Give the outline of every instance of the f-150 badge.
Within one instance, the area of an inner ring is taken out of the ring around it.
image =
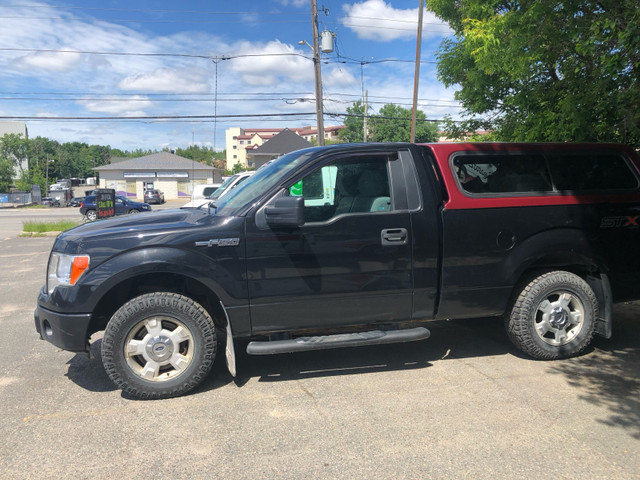
[[[241,239],[237,238],[223,238],[221,239],[211,239],[207,241],[203,241],[195,242],[195,247],[210,247],[217,246],[219,247],[238,246]]]

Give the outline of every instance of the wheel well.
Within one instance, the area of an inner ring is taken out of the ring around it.
[[[145,293],[158,292],[167,292],[176,293],[190,298],[200,304],[210,314],[217,328],[224,328],[226,324],[226,317],[217,297],[208,287],[194,279],[182,275],[160,272],[142,275],[130,278],[116,285],[105,293],[94,309],[89,330],[89,334],[104,330],[110,319],[117,310],[128,301]]]

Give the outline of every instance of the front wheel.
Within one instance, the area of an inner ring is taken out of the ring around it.
[[[592,339],[598,312],[598,303],[592,288],[580,277],[567,271],[552,271],[534,278],[521,290],[506,321],[508,335],[516,347],[534,358],[548,360],[568,358],[579,354],[588,346]]]
[[[130,209],[128,212],[128,214],[134,214],[141,213],[138,210],[134,209]]]
[[[109,321],[102,341],[102,357],[104,366],[111,380],[119,387],[135,397],[151,399],[166,398],[182,395],[200,384],[211,370],[216,354],[216,331],[212,319],[202,306],[190,299],[181,295],[164,292],[155,292],[132,299],[120,308]]]

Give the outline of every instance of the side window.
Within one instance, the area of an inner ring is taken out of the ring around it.
[[[551,192],[553,188],[543,155],[531,154],[501,155],[488,154],[486,155],[460,155],[455,157],[453,161],[453,167],[462,188],[466,193],[475,194],[518,193]]]
[[[560,153],[549,155],[549,166],[556,188],[561,191],[582,191],[605,190],[638,189],[638,181],[622,156],[612,153]]]
[[[378,213],[392,210],[389,179],[388,156],[384,155],[349,157],[337,160],[310,173],[289,188],[289,196],[304,196],[305,222],[315,222],[326,221],[341,214],[367,213]]]

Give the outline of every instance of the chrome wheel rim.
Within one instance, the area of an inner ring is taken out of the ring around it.
[[[538,306],[536,311],[535,326],[536,333],[542,341],[552,346],[562,346],[572,341],[580,332],[584,324],[584,306],[580,299],[574,294],[566,291],[554,291],[545,298]]]
[[[97,213],[93,210],[89,210],[86,215],[89,220],[92,221],[96,220],[97,216]]]
[[[139,322],[130,332],[126,339],[124,347],[124,353],[127,364],[136,375],[148,381],[159,382],[171,380],[184,372],[192,362],[195,348],[193,336],[187,327],[181,322],[173,318],[162,316],[154,316]]]

